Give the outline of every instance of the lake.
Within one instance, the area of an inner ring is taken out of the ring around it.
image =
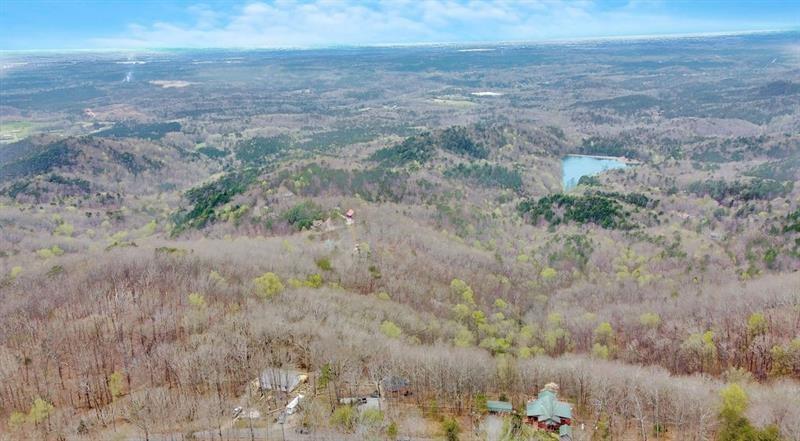
[[[563,178],[562,182],[564,190],[568,190],[575,187],[582,176],[589,176],[596,175],[608,170],[625,168],[628,165],[622,160],[609,157],[582,156],[576,155],[569,155],[562,159],[562,174]]]

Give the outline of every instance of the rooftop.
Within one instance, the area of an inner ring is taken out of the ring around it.
[[[487,407],[489,411],[494,412],[507,412],[509,413],[513,411],[513,408],[510,402],[504,401],[498,401],[488,400],[487,403]]]
[[[530,417],[536,417],[537,421],[550,422],[556,424],[560,424],[562,419],[572,419],[571,406],[564,402],[558,401],[554,392],[550,390],[542,390],[537,399],[527,403],[526,410],[526,415]]]
[[[283,392],[290,392],[296,388],[305,379],[301,372],[292,369],[272,368],[268,368],[261,372],[259,379],[260,387],[265,390],[279,390]]]

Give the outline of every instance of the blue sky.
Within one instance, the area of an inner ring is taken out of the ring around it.
[[[127,49],[217,47],[310,47],[458,42],[536,41],[652,35],[712,33],[800,29],[800,0],[525,0],[372,0],[274,0],[245,2],[227,1],[140,0],[134,1],[112,0],[0,0],[0,50],[49,49]]]

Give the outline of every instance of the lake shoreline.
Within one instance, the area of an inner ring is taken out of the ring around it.
[[[567,155],[562,158],[562,188],[566,191],[576,187],[580,179],[585,176],[594,176],[610,170],[619,169],[623,169],[633,165],[628,158],[624,158],[596,155]]]
[[[600,159],[615,160],[626,164],[627,165],[641,165],[642,162],[622,156],[608,156],[602,155],[580,154],[568,154],[564,156],[595,158]]]

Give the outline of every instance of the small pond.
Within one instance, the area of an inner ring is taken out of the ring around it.
[[[624,168],[628,166],[624,160],[610,157],[582,156],[583,155],[568,155],[562,159],[562,174],[563,178],[562,183],[565,191],[575,187],[582,176],[589,176],[596,175],[608,170]]]

